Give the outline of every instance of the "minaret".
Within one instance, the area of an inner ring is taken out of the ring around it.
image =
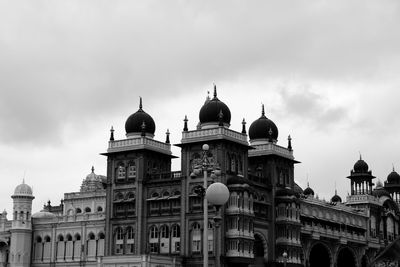
[[[31,264],[31,256],[32,234],[31,214],[32,206],[32,201],[34,198],[31,187],[24,182],[15,188],[14,194],[11,196],[13,200],[13,215],[12,226],[10,230],[11,234],[10,251],[10,255],[9,259],[10,267],[29,267]]]

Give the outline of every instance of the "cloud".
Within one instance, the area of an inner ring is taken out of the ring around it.
[[[328,99],[313,91],[310,86],[297,87],[292,90],[285,86],[281,86],[280,90],[280,94],[283,105],[284,112],[288,114],[289,117],[302,121],[306,124],[311,125],[313,129],[322,130],[324,131],[336,126],[345,120],[349,123],[348,111],[346,107],[340,106],[333,106]]]
[[[285,1],[280,2],[258,1],[244,4],[240,1],[165,2],[159,1],[134,2],[126,1],[59,1],[55,2],[41,1],[16,3],[11,1],[0,2],[0,91],[2,95],[0,119],[2,128],[8,130],[0,132],[0,139],[11,144],[20,144],[25,142],[47,144],[62,142],[65,123],[84,125],[93,120],[104,118],[122,108],[130,107],[133,113],[136,109],[138,95],[155,102],[170,99],[179,94],[189,94],[202,85],[223,80],[234,80],[238,77],[257,79],[284,79],[291,76],[302,77],[311,80],[366,80],[379,77],[389,69],[398,68],[400,40],[397,27],[400,21],[398,4],[393,0],[377,6],[361,1],[339,1],[329,4],[318,1],[297,2]],[[311,112],[321,107],[318,98],[293,94],[293,109],[298,108],[297,112]],[[331,107],[317,118],[333,121],[344,115],[344,109]],[[309,101],[309,106],[300,107],[298,101]],[[162,100],[152,100],[153,95]]]

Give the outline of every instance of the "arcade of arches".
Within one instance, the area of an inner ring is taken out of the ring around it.
[[[346,246],[340,247],[337,253],[335,259],[332,263],[332,253],[330,247],[320,242],[314,244],[311,248],[309,253],[308,264],[307,266],[312,267],[329,267],[333,266],[342,267],[357,267],[357,261],[353,250]],[[361,263],[361,266],[367,266],[368,260],[367,256],[363,255]]]

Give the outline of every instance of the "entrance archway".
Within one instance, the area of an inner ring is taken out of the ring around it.
[[[310,267],[330,267],[331,258],[327,247],[320,243],[314,245],[311,249],[310,253],[309,258]]]
[[[356,267],[356,263],[354,255],[352,251],[348,248],[342,248],[341,250],[340,248],[337,258],[337,267]]]
[[[254,236],[255,240],[254,241],[254,251],[253,249],[254,255],[254,259],[255,259],[253,267],[254,266],[264,266],[265,264],[264,262],[265,258],[265,254],[264,241],[260,235],[256,234]]]

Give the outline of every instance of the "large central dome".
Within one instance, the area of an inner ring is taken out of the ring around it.
[[[126,135],[128,136],[135,135],[140,135],[144,129],[144,132],[153,136],[155,132],[155,123],[152,117],[148,114],[142,109],[142,98],[140,98],[139,110],[133,114],[128,117],[125,124]]]
[[[214,84],[214,95],[213,99],[207,99],[207,100],[202,107],[199,113],[199,119],[201,124],[215,124],[219,124],[221,120],[223,124],[227,124],[227,126],[229,126],[231,118],[231,114],[229,109],[227,105],[218,99],[217,96],[216,86]]]

